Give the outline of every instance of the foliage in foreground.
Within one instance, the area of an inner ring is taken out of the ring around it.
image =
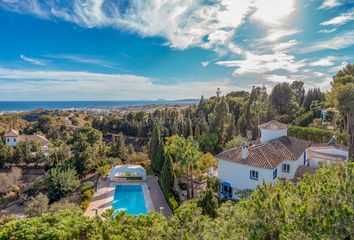
[[[216,210],[218,215],[214,219],[202,214],[202,210],[194,200],[189,201],[181,206],[173,217],[167,219],[159,214],[155,213],[139,217],[127,216],[122,213],[118,213],[115,219],[109,217],[104,221],[97,218],[93,219],[86,218],[79,212],[63,211],[53,214],[44,214],[40,217],[12,221],[4,225],[0,231],[0,239],[343,239],[354,236],[354,193],[354,164],[346,165],[334,165],[320,169],[316,175],[306,175],[303,180],[295,184],[289,181],[275,186],[265,185],[259,188],[248,198],[235,205],[229,202],[222,205]]]

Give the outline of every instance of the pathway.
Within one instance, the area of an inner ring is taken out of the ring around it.
[[[155,210],[155,211],[159,211],[160,207],[164,207],[163,208],[162,214],[167,217],[171,216],[172,215],[172,211],[171,211],[169,206],[166,201],[164,196],[159,185],[157,181],[157,177],[152,175],[148,175],[147,178],[147,183],[152,200]]]

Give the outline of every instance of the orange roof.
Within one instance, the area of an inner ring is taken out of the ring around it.
[[[271,120],[271,121],[258,125],[258,128],[265,129],[275,130],[282,129],[287,129],[288,127],[287,125],[274,120]]]
[[[251,166],[261,168],[269,169],[273,169],[285,160],[292,160],[296,161],[306,149],[310,143],[308,141],[286,136],[278,138],[263,144],[256,145],[249,147],[248,151],[248,155],[246,159],[242,159],[242,148],[240,147],[231,149],[223,152],[218,155],[217,158],[227,161]]]
[[[28,142],[33,141],[39,142],[41,146],[45,146],[47,145],[49,141],[44,137],[39,135],[33,134],[35,135],[20,135],[18,141]]]
[[[5,137],[18,137],[19,136],[19,132],[13,129],[8,130],[5,134]]]

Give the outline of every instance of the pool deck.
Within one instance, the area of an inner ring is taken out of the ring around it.
[[[102,179],[102,178],[98,181],[97,190],[90,202],[89,206],[84,213],[86,216],[93,217],[101,214],[108,209],[112,208],[112,205],[114,196],[115,186],[120,184],[125,185],[136,185],[138,184],[142,186],[143,190],[144,197],[148,211],[155,211],[160,212],[160,207],[163,207],[162,212],[165,216],[171,216],[172,213],[165,199],[155,176],[147,176],[147,182],[139,181],[121,181],[110,182],[109,179]]]

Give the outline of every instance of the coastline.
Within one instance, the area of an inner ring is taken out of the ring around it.
[[[78,108],[73,107],[69,108],[53,109],[48,109],[44,107],[43,108],[39,108],[27,110],[0,110],[0,115],[27,113],[38,111],[70,111],[88,113],[92,113],[105,115],[113,113],[126,114],[132,112],[136,112],[143,111],[147,113],[151,113],[159,109],[171,109],[180,110],[196,104],[192,102],[190,103],[176,103],[177,101],[169,103],[170,102],[160,103],[134,104],[127,105],[105,106],[84,107]]]

